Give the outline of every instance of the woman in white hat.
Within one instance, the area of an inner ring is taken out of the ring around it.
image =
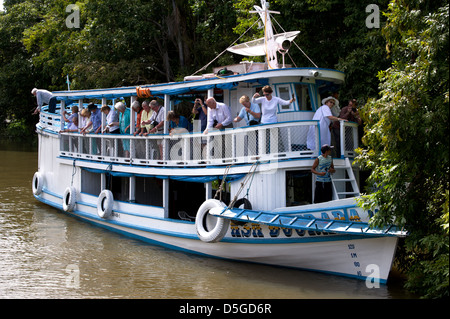
[[[320,133],[320,141],[318,145],[331,144],[331,135],[329,126],[330,126],[331,121],[341,121],[339,120],[348,121],[337,117],[332,115],[331,109],[337,102],[335,98],[330,96],[322,100],[322,105],[316,112],[312,120],[316,120],[319,121]],[[312,150],[316,150],[315,131],[315,126],[310,126],[307,137],[307,145],[308,149]]]

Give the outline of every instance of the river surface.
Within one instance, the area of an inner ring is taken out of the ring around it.
[[[225,299],[292,299],[353,299],[357,298],[404,299],[413,297],[403,290],[400,278],[394,275],[386,285],[369,289],[363,281],[304,271],[212,259],[174,251],[140,242],[92,225],[67,215],[35,200],[31,191],[31,180],[37,168],[37,153],[34,147],[0,142],[0,299],[67,299],[101,298],[198,299],[216,298]]]

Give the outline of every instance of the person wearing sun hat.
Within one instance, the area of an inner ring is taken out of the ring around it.
[[[330,145],[331,143],[331,134],[329,128],[331,121],[341,121],[339,120],[348,121],[337,117],[332,115],[331,108],[335,105],[337,100],[334,97],[330,96],[323,99],[322,102],[323,105],[317,110],[312,119],[313,120],[319,121],[320,135],[320,146],[325,144]],[[307,148],[311,150],[316,150],[315,131],[316,130],[315,126],[310,126],[307,136]]]
[[[335,171],[333,161],[331,154],[332,150],[335,147],[326,144],[321,147],[321,155],[317,158],[315,160],[311,168],[311,172],[316,175],[316,180],[314,198],[314,203],[319,203],[333,200],[332,199],[332,191],[331,176]]]

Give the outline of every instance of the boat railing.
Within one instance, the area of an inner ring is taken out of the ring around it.
[[[44,130],[44,129],[55,132],[59,132],[61,129],[61,114],[57,112],[58,113],[51,113],[46,111],[47,107],[44,107],[39,114],[39,125],[40,129]]]
[[[60,156],[95,161],[114,163],[121,163],[146,166],[170,166],[174,167],[241,164],[256,162],[287,160],[298,158],[312,158],[319,155],[319,121],[296,121],[229,129],[224,131],[214,130],[207,133],[153,134],[146,136],[103,134],[97,134],[61,133],[60,146]],[[354,156],[354,150],[357,146],[357,123],[341,122],[342,141],[341,152],[343,156],[350,157]],[[306,145],[308,131],[310,126],[315,127],[315,150],[309,150]]]

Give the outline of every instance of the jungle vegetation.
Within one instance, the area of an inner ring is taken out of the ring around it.
[[[352,97],[358,100],[364,120],[364,135],[357,162],[370,172],[367,191],[360,205],[380,205],[381,213],[372,221],[376,226],[393,222],[408,229],[410,234],[399,247],[395,264],[407,277],[405,288],[426,298],[448,297],[449,271],[448,213],[449,201],[449,86],[449,0],[373,0],[367,2],[350,0],[271,0],[271,9],[282,12],[275,17],[274,26],[277,32],[299,30],[300,34],[295,41],[302,50],[291,49],[287,61],[295,66],[314,66],[307,56],[319,67],[337,69],[346,72],[346,82],[340,91],[341,104]],[[246,31],[240,42],[263,36],[257,24],[247,32],[257,19],[257,15],[248,12],[261,1],[251,0],[79,0],[4,0],[4,11],[0,13],[0,121],[4,134],[18,138],[33,136],[37,117],[30,114],[36,103],[30,92],[33,87],[51,90],[67,90],[66,77],[70,77],[71,89],[84,89],[139,85],[179,80],[194,73],[220,55],[212,66],[226,65],[240,62],[242,57],[221,53]],[[368,28],[366,21],[369,14],[366,10],[367,4],[375,4],[380,10],[380,28]],[[72,12],[65,9],[73,3],[80,12],[76,27],[68,27],[67,20]],[[201,72],[211,72],[210,67]]]

